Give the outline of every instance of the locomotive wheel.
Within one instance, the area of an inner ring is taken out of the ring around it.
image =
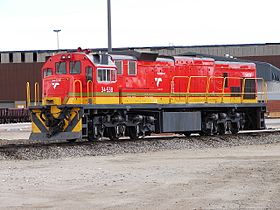
[[[226,132],[226,127],[224,123],[220,123],[219,125],[218,123],[218,132],[220,135],[224,135]]]
[[[128,136],[129,136],[131,140],[135,140],[139,139],[139,135],[138,135],[135,127],[129,127],[128,130]]]
[[[187,137],[191,136],[191,132],[187,131],[187,132],[182,133]]]
[[[239,131],[239,123],[232,123],[231,125],[231,129],[230,129],[232,134],[237,134]]]
[[[91,128],[89,131],[87,140],[90,142],[96,141],[102,138],[103,134],[103,130],[101,126],[100,125],[96,125],[92,127]]]
[[[208,136],[208,134],[204,131],[200,131],[199,134],[201,136]]]
[[[110,140],[115,141],[119,140],[119,136],[117,135],[115,127],[111,127],[109,128],[108,129],[108,136]]]
[[[140,135],[141,132],[137,132],[137,126],[133,127],[129,127],[127,128],[128,130],[128,136],[129,136],[131,140],[137,140],[144,137],[144,135]]]
[[[91,142],[99,140],[101,137],[97,136],[93,136],[89,135],[87,139],[90,143]]]

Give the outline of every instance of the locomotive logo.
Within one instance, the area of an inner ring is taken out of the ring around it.
[[[52,83],[51,83],[54,89],[56,89],[56,87],[60,85],[60,83],[56,81],[52,81]]]
[[[159,87],[161,82],[162,82],[162,78],[155,78],[155,80],[157,87]]]

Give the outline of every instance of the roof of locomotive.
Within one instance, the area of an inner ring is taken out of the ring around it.
[[[196,52],[187,52],[189,53],[180,54],[180,56],[197,57],[201,58],[204,57],[210,57],[214,59],[215,59],[216,63],[226,63],[224,62],[231,63],[237,63],[242,64],[246,63],[246,65],[250,63],[256,66],[257,73],[257,77],[263,78],[264,80],[269,81],[280,81],[280,69],[272,65],[272,64],[260,61],[244,60],[244,59],[229,57],[216,56],[212,55],[195,53]]]
[[[111,52],[109,53],[115,61],[116,60],[130,60],[149,61],[155,61],[170,62],[174,62],[182,60],[186,61],[187,60],[198,60],[214,62],[214,59],[212,58],[198,58],[194,56],[195,57],[176,56],[161,55],[157,53],[149,52],[141,52],[130,50],[128,51],[117,51]]]
[[[190,52],[173,56],[163,55],[159,55],[158,53],[150,52],[140,52],[132,50],[126,51],[115,51],[108,53],[114,60],[137,60],[148,61],[171,62],[176,62],[176,58],[178,60],[187,59],[195,61],[200,60],[213,62],[214,60],[216,64],[229,64],[234,65],[232,64],[241,65],[256,65],[257,72],[257,76],[263,78],[267,81],[271,81],[273,80],[280,81],[280,69],[268,63],[257,61],[245,60],[237,58],[226,57],[195,53],[194,52]],[[97,55],[103,53],[88,53],[84,51],[80,52],[66,52],[57,54],[55,55],[59,55],[71,53],[80,54],[86,54]]]
[[[130,60],[149,61],[172,62],[177,64],[184,63],[195,63],[199,64],[199,62],[204,63],[208,63],[225,64],[229,64],[244,65],[245,63],[250,66],[254,66],[256,65],[252,62],[245,61],[238,59],[226,58],[215,56],[199,54],[190,53],[177,55],[174,56],[160,55],[158,53],[146,52],[141,52],[131,50],[127,51],[116,51],[108,53],[98,53],[76,52],[72,52],[71,54],[75,54],[86,55],[93,63],[98,64],[103,63],[103,57],[110,58],[110,57],[114,60]],[[54,56],[60,56],[69,54],[70,53],[59,53]],[[106,63],[108,62],[111,64],[114,62],[109,59]]]
[[[114,57],[119,56],[128,56],[136,60],[151,61],[156,61],[157,57],[158,57],[158,53],[144,52],[140,52],[132,50],[128,50],[130,51],[115,51],[108,53]]]

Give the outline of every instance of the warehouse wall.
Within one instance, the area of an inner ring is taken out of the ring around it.
[[[206,54],[218,56],[223,56],[228,55],[236,57],[249,58],[259,57],[265,61],[274,64],[273,62],[277,62],[276,60],[280,55],[280,43],[268,43],[264,44],[254,44],[232,45],[219,45],[197,46],[172,46],[150,47],[142,47],[120,48],[114,48],[116,51],[133,49],[136,50],[150,52],[157,52],[161,54],[170,55],[175,55],[184,53],[189,52],[194,52],[202,54]],[[77,51],[73,49],[67,50],[54,50],[22,51],[6,51],[0,52],[0,63],[18,63],[41,62],[45,62],[46,56],[50,56],[56,53],[60,53],[70,51]],[[90,49],[95,52],[104,51],[108,50],[105,48],[99,48],[97,49]],[[267,61],[271,60],[272,62]]]
[[[26,83],[28,80],[31,84],[33,90],[33,88],[35,82],[39,82],[41,88],[41,77],[40,70],[43,64],[44,63],[23,63],[19,64],[15,63],[10,63],[8,64],[1,64],[0,67],[0,102],[3,101],[25,101],[26,99]],[[32,90],[32,97],[34,97],[34,94]]]
[[[55,50],[37,51],[10,51],[0,52],[0,102],[4,103],[6,101],[22,101],[26,100],[25,85],[27,80],[31,82],[32,90],[35,81],[39,81],[41,84],[40,70],[47,57],[59,52],[67,52],[67,50],[56,51]],[[125,48],[119,48],[113,50],[124,50],[133,49],[148,52],[156,52],[167,55],[173,55],[191,52],[220,56],[230,55],[231,56],[249,60],[268,62],[277,67],[280,68],[280,43],[256,44],[234,45],[199,46],[167,46],[159,47]],[[272,83],[268,85],[270,94],[269,93],[269,98],[275,104],[277,100],[280,100],[280,88],[279,84],[274,84]],[[91,49],[96,52],[108,50],[105,48],[101,48],[99,49]],[[280,106],[271,104],[271,108],[276,107],[280,112]],[[72,52],[76,50],[68,50]]]
[[[264,44],[232,45],[228,45],[206,46],[199,46],[179,47],[175,47],[157,48],[151,48],[150,51],[159,52],[160,54],[173,55],[180,54],[188,52],[194,52],[202,54],[206,54],[220,56],[224,56],[227,54],[236,57],[258,56],[267,56],[280,55],[280,45],[276,43],[277,44]]]
[[[0,63],[6,64],[7,63],[29,63],[44,62],[46,61],[46,57],[53,55],[53,52],[35,52],[37,51],[31,52],[26,52],[22,51],[24,52],[1,52],[0,55]]]

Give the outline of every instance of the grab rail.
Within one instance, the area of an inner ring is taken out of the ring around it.
[[[30,93],[30,83],[28,82],[26,82],[26,106],[29,107],[30,105],[31,98]]]
[[[205,98],[205,103],[209,103],[209,99],[210,93],[209,94],[211,84],[213,84],[212,80],[219,79],[223,79],[221,93],[217,92],[212,93],[210,94],[217,95],[221,95],[221,103],[225,102],[224,101],[226,80],[240,80],[242,85],[241,86],[241,91],[236,93],[236,94],[240,94],[240,102],[243,103],[245,94],[254,94],[257,96],[255,97],[261,96],[261,100],[267,102],[267,85],[264,80],[263,78],[248,78],[232,77],[212,76],[209,77],[205,76],[174,76],[171,81],[170,91],[169,98],[169,103],[171,103],[171,98],[173,93],[174,95],[175,91],[175,79],[178,78],[186,79],[187,81],[187,89],[185,93],[186,103],[190,103],[189,102],[191,83],[194,78],[203,78],[207,79],[206,89],[205,92],[196,94],[204,94]],[[245,88],[246,80],[253,80],[256,82],[260,80],[261,80],[262,84],[262,91],[254,91],[253,93],[247,92],[245,92]]]
[[[40,97],[39,94],[40,96],[39,91],[39,83],[37,82],[35,82],[34,87],[35,94],[35,98],[34,105],[37,106],[35,105],[39,104]]]
[[[35,82],[34,87],[34,104],[35,106],[39,104],[40,100],[39,84],[38,82]],[[30,106],[32,101],[31,98],[31,91],[30,82],[26,82],[26,106],[28,107]]]
[[[210,84],[211,79],[221,79],[223,80],[222,85],[221,99],[221,103],[225,102],[224,101],[224,95],[225,83],[226,79],[225,77],[217,76],[219,77],[213,76],[212,76],[207,80],[207,84],[206,97],[206,103],[208,103],[208,99],[210,92],[209,94]],[[220,94],[218,93],[214,93],[218,95]]]
[[[94,96],[93,95],[94,90],[93,92],[94,85],[93,87],[93,81],[92,80],[88,80],[87,83],[87,93],[88,103],[92,103],[91,99],[92,100]],[[90,88],[90,86],[91,87],[91,91]],[[91,100],[89,100],[90,98]],[[91,83],[91,86],[90,85]]]
[[[268,93],[267,95],[268,91],[268,86],[266,82],[264,82],[265,84],[265,91],[264,89],[265,93],[265,101],[267,104],[268,100]]]
[[[73,85],[73,92],[75,96],[76,92],[76,83],[79,83],[80,93],[79,91],[80,98],[80,102],[81,104],[83,99],[82,92],[82,82],[79,80],[74,80]]]
[[[188,79],[188,83],[189,83],[189,76],[174,76],[171,81],[171,84],[169,98],[169,103],[171,103],[171,94],[174,94],[174,80],[177,78],[183,78]],[[188,104],[188,91],[186,94],[186,101]],[[187,84],[186,89],[188,88],[188,84]]]
[[[190,91],[190,86],[192,78],[203,78],[207,79],[209,77],[205,76],[190,76],[189,82],[188,85],[187,92],[189,95]],[[205,100],[206,98],[206,91],[205,93]],[[198,94],[204,94],[202,93],[195,93]],[[206,89],[207,91],[207,87],[206,85]],[[189,101],[190,100],[186,101],[189,102]]]
[[[259,99],[262,101],[267,102],[268,98],[267,93],[267,84],[264,80],[263,78],[245,78],[243,79],[242,92],[242,103],[244,100],[244,96],[247,95],[255,95],[255,100],[260,95],[261,98]],[[254,80],[255,82],[255,86],[254,84],[255,91],[253,92],[245,92],[245,89],[246,81],[250,81],[248,80]],[[259,87],[256,83],[259,81],[261,81],[261,89],[263,90],[259,91],[258,92],[258,87]]]

